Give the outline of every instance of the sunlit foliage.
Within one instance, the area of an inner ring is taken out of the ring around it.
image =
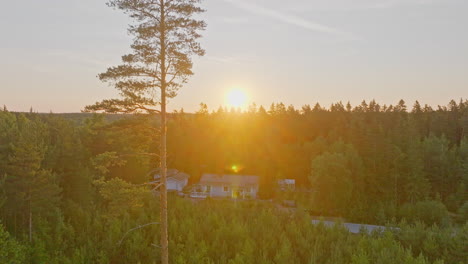
[[[402,101],[396,106],[379,106],[376,102],[363,103],[355,108],[338,103],[327,109],[319,105],[303,107],[300,111],[282,104],[275,104],[267,110],[253,105],[246,113],[221,109],[211,113],[205,104],[195,115],[179,111],[169,116],[169,167],[190,173],[193,184],[203,172],[223,172],[259,175],[262,179],[260,189],[262,200],[245,201],[217,200],[194,200],[172,196],[169,202],[169,223],[171,263],[396,263],[466,263],[468,238],[466,187],[468,183],[468,102],[462,101],[436,110],[416,105],[410,113]],[[23,114],[0,111],[0,263],[150,263],[159,258],[159,225],[151,223],[158,219],[159,207],[157,196],[146,183],[151,179],[152,164],[157,164],[159,157],[147,153],[157,147],[157,140],[149,136],[158,125],[158,119],[144,115],[132,116],[90,116],[86,119],[48,114]],[[373,224],[394,224],[400,227],[392,233],[352,235],[339,226],[332,228],[311,224],[311,215],[340,217],[345,220]],[[275,187],[276,179],[295,178],[297,184],[295,192],[279,192]],[[279,205],[282,199],[296,200],[298,207],[287,211]]]

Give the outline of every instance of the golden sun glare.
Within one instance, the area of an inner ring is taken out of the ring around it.
[[[242,108],[246,107],[247,103],[247,94],[243,91],[239,89],[234,89],[230,91],[229,91],[226,96],[227,105],[230,107],[238,108]]]

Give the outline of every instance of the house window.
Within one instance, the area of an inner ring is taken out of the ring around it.
[[[209,185],[206,186],[206,191],[207,193],[211,193],[211,186]]]
[[[249,187],[245,187],[244,191],[248,193],[249,192],[251,192],[251,188]]]
[[[223,190],[224,192],[228,192],[229,191],[229,187],[227,186],[223,186]]]

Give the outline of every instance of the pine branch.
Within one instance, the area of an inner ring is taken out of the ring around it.
[[[160,157],[160,155],[155,153],[134,153],[132,154],[122,154],[118,155],[121,157],[130,156],[153,156]]]
[[[130,232],[143,228],[147,226],[153,225],[160,224],[159,222],[152,222],[150,223],[138,226],[127,231],[124,235],[120,240],[117,245],[120,247],[123,241]]]
[[[159,110],[150,108],[142,104],[126,98],[127,99],[109,99],[98,102],[93,105],[86,106],[82,112],[95,112],[116,113],[135,113],[139,112],[144,111],[151,114],[159,113]],[[146,102],[152,105],[156,105],[156,103],[152,102]]]

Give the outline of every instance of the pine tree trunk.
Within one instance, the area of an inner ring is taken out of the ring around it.
[[[168,250],[168,239],[167,194],[167,169],[166,158],[167,160],[166,151],[166,135],[167,131],[166,126],[166,90],[167,86],[166,81],[166,48],[165,43],[166,39],[165,32],[165,12],[164,8],[165,4],[165,0],[160,0],[161,22],[161,33],[160,37],[161,53],[161,113],[160,111],[161,121],[160,131],[161,135],[160,150],[160,173],[161,177],[160,202],[161,242],[161,264],[168,264],[169,257]]]
[[[160,168],[161,182],[162,183],[160,191],[160,207],[161,236],[161,264],[168,264],[168,236],[167,201],[167,181],[166,176],[167,172],[166,157],[166,112],[165,91],[163,88],[161,94],[162,99],[161,102],[161,131],[160,154],[161,164]]]
[[[32,211],[30,207],[29,210],[29,242],[32,243]]]

